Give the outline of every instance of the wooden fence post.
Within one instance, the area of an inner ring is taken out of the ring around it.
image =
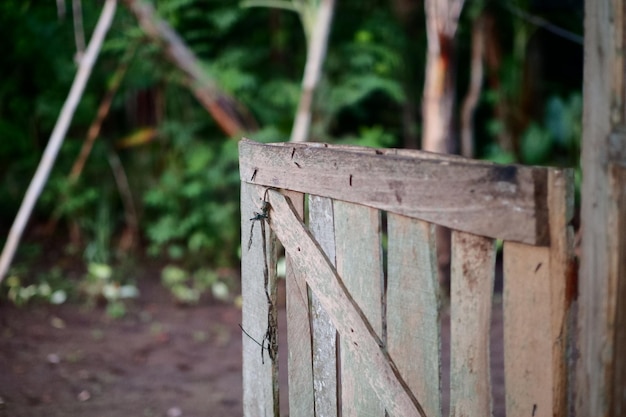
[[[623,130],[626,120],[626,69],[624,64],[625,22],[626,10],[622,1],[599,0],[586,2],[585,27],[584,120],[582,155],[583,180],[582,191],[582,256],[579,283],[579,346],[580,356],[577,368],[576,416],[622,416],[626,411],[626,358],[624,354],[626,347],[626,231],[625,227],[626,207],[626,174],[626,135]]]
[[[271,333],[277,338],[276,322],[272,323],[272,317],[276,319],[276,254],[273,235],[268,224],[262,225],[265,220],[261,209],[264,187],[241,182],[241,207],[242,253],[241,276],[242,296],[245,301],[242,308],[242,318],[243,388],[243,405],[245,417],[270,416],[279,417],[278,380],[278,368],[277,349],[273,350]]]

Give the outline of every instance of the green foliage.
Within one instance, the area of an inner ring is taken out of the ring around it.
[[[169,152],[167,164],[160,177],[151,189],[145,193],[144,200],[147,215],[152,219],[145,227],[150,243],[149,252],[155,255],[165,253],[170,259],[177,260],[184,256],[190,265],[197,265],[208,262],[212,264],[224,266],[234,264],[236,250],[239,244],[238,197],[237,143],[230,140],[219,145],[195,141],[186,146],[176,147]],[[178,138],[177,141],[187,142],[187,140]]]
[[[164,286],[169,289],[175,300],[181,304],[197,304],[202,294],[209,290],[215,299],[223,301],[227,301],[230,297],[230,289],[225,279],[212,270],[207,268],[200,268],[193,273],[174,265],[168,265],[161,271],[161,280]]]
[[[575,93],[564,99],[558,96],[552,96],[547,100],[544,119],[541,123],[537,122],[532,123],[522,137],[521,150],[522,162],[528,164],[551,164],[576,166],[580,150],[580,141],[582,134],[582,99],[580,93]]]
[[[62,304],[67,300],[68,296],[71,292],[71,287],[63,274],[59,268],[53,268],[48,273],[39,275],[35,283],[27,284],[23,278],[28,275],[24,267],[20,268],[13,268],[3,284],[4,289],[6,289],[6,298],[14,304],[18,306],[22,306],[34,301],[41,301],[53,304]]]
[[[126,312],[124,300],[135,298],[139,296],[139,292],[137,288],[134,284],[124,283],[122,279],[116,276],[115,271],[110,265],[106,264],[92,262],[88,264],[88,270],[86,275],[79,285],[79,292],[87,301],[89,305],[93,305],[98,302],[102,301],[106,303],[106,310],[108,315],[114,318],[118,318],[124,316]]]
[[[120,316],[125,310],[121,289],[127,284],[122,255],[116,248],[117,237],[127,224],[120,193],[108,162],[112,152],[118,154],[131,184],[132,200],[136,205],[142,242],[151,254],[180,269],[179,283],[174,269],[163,270],[163,282],[180,302],[195,303],[206,290],[218,298],[229,296],[232,282],[212,271],[236,265],[240,248],[239,187],[236,140],[228,139],[190,93],[179,70],[169,63],[159,46],[147,40],[134,18],[124,6],[120,8],[36,212],[34,224],[46,222],[52,217],[60,218],[59,231],[63,232],[69,224],[78,229],[83,246],[77,249],[89,271],[82,277],[81,294],[92,303],[105,301],[112,316]],[[403,113],[407,108],[419,115],[419,98],[423,75],[425,40],[422,9],[408,20],[393,13],[393,3],[380,0],[344,0],[337,4],[321,85],[316,98],[311,135],[314,139],[378,147],[402,146]],[[262,129],[250,136],[262,142],[287,140],[298,103],[307,48],[305,29],[311,25],[310,12],[303,9],[296,13],[215,0],[155,0],[156,8],[202,61],[205,74],[250,109]],[[73,27],[71,19],[58,20],[54,2],[3,0],[0,4],[0,36],[6,40],[0,63],[0,172],[4,186],[0,188],[0,228],[8,229],[43,151],[75,73]],[[501,26],[503,54],[498,87],[484,93],[481,104],[491,115],[477,119],[480,132],[488,139],[481,149],[488,159],[510,164],[519,155],[524,163],[577,166],[580,147],[582,99],[579,92],[550,90],[543,115],[529,123],[526,132],[521,132],[518,155],[501,151],[494,138],[509,127],[507,116],[495,119],[493,108],[503,100],[512,108],[520,107],[527,45],[536,28],[496,5]],[[117,67],[127,60],[130,65],[80,179],[72,185],[66,178]],[[20,304],[35,299],[49,300],[58,289],[70,297],[72,284],[66,273],[56,272],[30,280],[22,270],[5,290]],[[472,24],[488,2],[468,3],[459,27],[458,49],[468,54]],[[154,128],[158,133],[155,140],[128,148],[116,149],[119,139],[140,128]],[[83,2],[86,34],[90,34],[102,6],[101,2]],[[459,55],[458,80],[469,79],[465,56]],[[316,2],[270,1],[263,5],[307,4],[312,7]],[[111,268],[108,278],[98,275],[97,264]],[[466,88],[459,84],[458,103]],[[526,11],[528,2],[516,3]]]

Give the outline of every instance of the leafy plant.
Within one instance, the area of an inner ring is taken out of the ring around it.
[[[535,122],[527,129],[522,138],[521,149],[522,162],[529,164],[545,164],[576,165],[580,151],[580,142],[582,134],[582,99],[579,93],[575,93],[564,99],[558,96],[551,96],[547,101],[544,113],[544,118],[541,123]]]
[[[47,274],[39,276],[36,283],[27,284],[22,277],[28,274],[24,268],[14,268],[3,285],[7,289],[6,296],[12,303],[18,306],[22,306],[36,300],[47,302],[51,304],[63,304],[68,298],[68,294],[71,290],[68,287],[67,282],[60,269],[54,268]]]
[[[208,262],[221,266],[231,265],[236,262],[234,258],[239,242],[238,209],[238,185],[237,154],[235,142],[226,142],[218,146],[195,141],[184,148],[174,149],[166,167],[155,186],[145,193],[144,200],[148,214],[153,220],[145,226],[150,243],[149,252],[155,255],[163,253],[173,260],[178,260],[182,258],[192,266]]]
[[[114,270],[110,265],[92,262],[88,264],[88,272],[82,281],[79,285],[79,291],[86,299],[89,304],[92,305],[103,300],[106,304],[106,311],[111,317],[118,318],[126,315],[126,308],[123,300],[135,298],[139,296],[139,292],[136,286],[132,284],[123,284],[120,279],[114,278]]]
[[[177,302],[183,304],[197,304],[202,294],[209,290],[215,299],[225,301],[229,299],[230,295],[230,290],[226,282],[213,270],[205,268],[201,268],[191,273],[177,266],[172,265],[168,265],[161,271],[161,280],[164,286],[168,288]]]

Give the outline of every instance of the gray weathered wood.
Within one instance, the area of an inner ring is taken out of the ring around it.
[[[383,275],[381,233],[381,216],[378,210],[363,206],[334,200],[335,237],[336,241],[336,268],[351,296],[360,307],[375,333],[382,341],[382,303]],[[347,345],[351,342],[340,337],[342,417],[385,417],[384,409],[364,377],[359,362]]]
[[[626,382],[624,378],[614,379],[618,375],[626,375],[626,364],[623,359],[626,348],[626,326],[616,326],[617,306],[624,304],[624,294],[617,289],[625,287],[626,274],[618,268],[620,257],[626,252],[625,231],[617,229],[622,221],[616,214],[624,211],[624,189],[616,190],[612,185],[611,164],[626,166],[623,149],[626,149],[626,137],[623,128],[626,123],[626,66],[624,50],[625,45],[626,13],[623,1],[596,0],[585,2],[585,57],[583,135],[581,163],[584,174],[582,188],[581,211],[582,227],[578,325],[580,330],[579,345],[580,357],[577,363],[576,375],[577,379],[576,412],[577,416],[615,417],[624,415],[626,408]]]
[[[555,402],[553,390],[554,375],[553,370],[553,345],[551,303],[550,248],[536,247],[513,242],[504,242],[504,291],[503,298],[505,366],[506,404],[506,417],[539,416],[552,416]]]
[[[314,293],[311,297],[311,317],[313,354],[312,358],[313,368],[315,409],[316,417],[334,417],[338,415],[337,346],[336,330],[328,314]],[[333,202],[331,199],[310,195],[309,200],[309,225],[312,234],[316,239],[324,253],[333,265],[335,264],[335,240]],[[301,255],[291,250],[292,264],[299,265],[296,257]],[[308,278],[310,271],[304,269],[298,268]],[[283,242],[286,248],[289,247]]]
[[[311,289],[330,317],[332,322],[344,339],[349,342],[346,346],[350,349],[362,370],[363,376],[369,383],[381,402],[392,416],[421,417],[426,416],[421,406],[400,375],[395,365],[385,350],[381,339],[377,336],[361,310],[347,290],[341,278],[317,242],[305,226],[298,218],[291,203],[277,191],[269,190],[268,194],[271,205],[270,216],[270,224],[285,248],[293,254],[292,261],[294,268],[306,271],[307,281]]]
[[[546,168],[457,162],[451,159],[441,161],[400,156],[371,154],[323,147],[303,147],[262,144],[244,140],[239,143],[241,181],[331,197],[417,218],[452,228],[481,235],[534,244],[545,244],[547,240]]]
[[[314,408],[314,401],[312,355],[312,341],[309,310],[309,302],[308,289],[303,272],[293,268],[290,253],[286,251],[286,306],[288,350],[289,413],[290,417],[310,417]],[[304,219],[304,194],[285,191],[285,195],[290,199],[299,217]]]
[[[264,188],[242,182],[241,193],[242,266],[241,264],[242,297],[245,301],[242,307],[242,327],[248,334],[242,334],[243,368],[243,399],[244,417],[269,416],[279,417],[278,386],[277,372],[279,363],[270,359],[267,349],[262,350],[259,344],[263,342],[268,326],[268,305],[264,281],[264,268],[267,262],[269,274],[269,292],[275,307],[276,295],[275,253],[270,227],[266,225],[266,250],[267,260],[264,256],[262,234],[260,221],[255,221],[251,247],[247,249],[250,237],[251,219],[260,210]]]
[[[441,416],[441,339],[439,321],[440,308],[434,230],[433,225],[422,221],[395,214],[388,214],[387,220],[388,242],[388,269],[386,306],[387,332],[387,348],[400,373],[424,408],[428,416]]]
[[[491,388],[489,364],[489,337],[495,265],[495,243],[493,239],[477,236],[462,232],[452,231],[451,304],[451,374],[450,378],[451,394],[450,416],[454,417],[469,416],[492,416]]]

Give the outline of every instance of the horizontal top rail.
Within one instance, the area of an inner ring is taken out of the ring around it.
[[[365,205],[394,213],[405,215],[473,234],[536,245],[547,245],[549,241],[549,222],[547,198],[548,168],[513,165],[501,165],[449,155],[440,155],[421,151],[394,149],[371,149],[339,145],[279,143],[264,144],[244,139],[239,144],[241,180],[253,184],[302,192]]]

